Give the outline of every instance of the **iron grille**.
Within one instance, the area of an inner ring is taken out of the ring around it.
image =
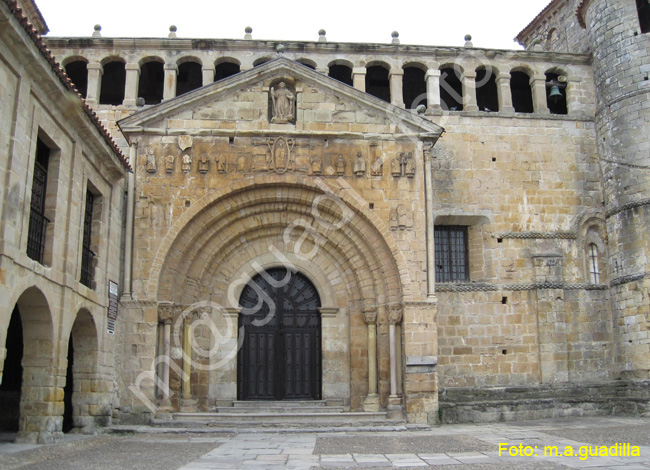
[[[435,230],[436,282],[440,283],[459,282],[464,282],[469,280],[468,231],[466,226],[437,226]]]
[[[49,220],[44,216],[46,191],[47,173],[47,167],[37,160],[34,166],[34,174],[32,188],[30,217],[29,222],[27,250],[27,255],[32,259],[42,264],[44,255],[46,231]]]

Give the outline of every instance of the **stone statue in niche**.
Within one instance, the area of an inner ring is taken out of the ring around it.
[[[377,157],[374,161],[371,167],[371,175],[374,176],[383,176],[383,161],[381,157]]]
[[[188,154],[187,153],[182,156],[182,171],[186,173],[191,171],[192,163],[192,157]]]
[[[322,161],[320,157],[316,156],[312,159],[311,164],[311,171],[313,175],[321,175],[322,173]]]
[[[146,161],[146,171],[150,173],[156,173],[157,170],[156,165],[156,161],[155,157],[154,148],[153,147],[149,147],[146,151],[147,160]]]
[[[402,173],[402,168],[401,155],[400,157],[396,157],[391,160],[391,172],[392,176],[397,177],[401,177]]]
[[[414,160],[413,155],[410,151],[403,161],[403,163],[405,170],[404,172],[406,177],[411,178],[413,178],[415,174],[416,169],[415,168],[415,158]]]
[[[357,155],[355,159],[354,164],[353,171],[356,176],[364,176],[366,173],[366,163],[365,159],[362,155],[362,151],[358,151]]]
[[[272,102],[272,108],[273,114],[271,122],[274,123],[288,123],[293,122],[294,110],[294,102],[295,98],[284,82],[280,82],[277,90],[272,87],[270,91]]]
[[[198,163],[198,171],[203,174],[206,174],[209,170],[209,161],[208,157],[206,153],[202,153]]]
[[[339,154],[335,162],[334,167],[335,165],[337,175],[341,176],[345,174],[346,162],[344,158],[341,154]]]
[[[175,164],[175,156],[171,154],[168,154],[165,158],[165,167],[166,173],[170,174],[173,173]]]

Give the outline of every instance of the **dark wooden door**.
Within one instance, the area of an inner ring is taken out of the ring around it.
[[[322,374],[321,357],[321,321],[319,312],[320,298],[313,284],[304,275],[281,268],[274,268],[255,276],[244,289],[240,298],[241,313],[239,317],[239,334],[244,336],[243,344],[238,353],[238,400],[263,400],[320,399]]]

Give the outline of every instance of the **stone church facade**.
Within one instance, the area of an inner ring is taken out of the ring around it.
[[[99,26],[91,38],[47,38],[45,43],[120,147],[97,157],[114,163],[127,154],[131,164],[91,175],[91,189],[112,197],[100,238],[108,247],[96,261],[96,281],[87,289],[70,280],[65,287],[97,303],[83,309],[98,349],[97,368],[75,374],[88,379],[98,407],[89,414],[84,388],[66,393],[70,330],[78,309],[61,300],[61,321],[52,311],[43,317],[57,326],[51,381],[38,386],[53,397],[31,428],[25,419],[35,385],[22,381],[19,429],[27,438],[56,439],[63,423],[64,397],[71,395],[74,427],[172,420],[198,413],[223,414],[246,401],[311,403],[413,423],[465,422],[645,411],[650,397],[648,221],[649,182],[646,31],[649,12],[632,0],[622,2],[554,0],[518,37],[526,51],[476,49],[468,37],[464,48],[401,45],[395,32],[391,44],[367,45],[329,43],[323,30],[317,42],[259,41],[248,28],[244,40],[182,39],[172,27],[168,39],[102,38]],[[16,214],[24,230],[13,231],[16,247],[3,251],[3,308],[0,324],[3,358],[15,354],[7,339],[14,306],[18,304],[25,339],[37,329],[22,312],[44,295],[50,270],[21,261],[26,249],[29,215]],[[11,148],[1,160],[34,167],[40,130],[22,135],[26,143],[22,158]],[[19,202],[26,208],[33,185],[29,170],[23,184],[5,185],[5,194],[21,187]],[[67,172],[75,189],[61,200],[83,201],[83,173]],[[109,322],[109,280],[116,283],[120,302]],[[84,232],[80,216],[61,237]],[[64,110],[56,119],[79,126]],[[58,112],[64,104],[53,101],[42,106]],[[73,261],[60,270],[75,278]],[[20,31],[16,13],[5,22]],[[83,240],[60,243],[83,248]],[[105,131],[98,127],[93,138],[100,141]],[[92,151],[77,150],[92,161]],[[30,365],[23,354],[23,374]]]

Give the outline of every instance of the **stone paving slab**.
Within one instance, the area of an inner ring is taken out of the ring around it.
[[[483,450],[496,450],[497,447],[474,437],[465,435],[445,436],[434,436],[426,435],[404,436],[401,432],[388,436],[358,435],[353,439],[346,437],[318,437],[314,453],[319,455],[355,453],[373,454],[405,454],[426,453],[457,452]]]

